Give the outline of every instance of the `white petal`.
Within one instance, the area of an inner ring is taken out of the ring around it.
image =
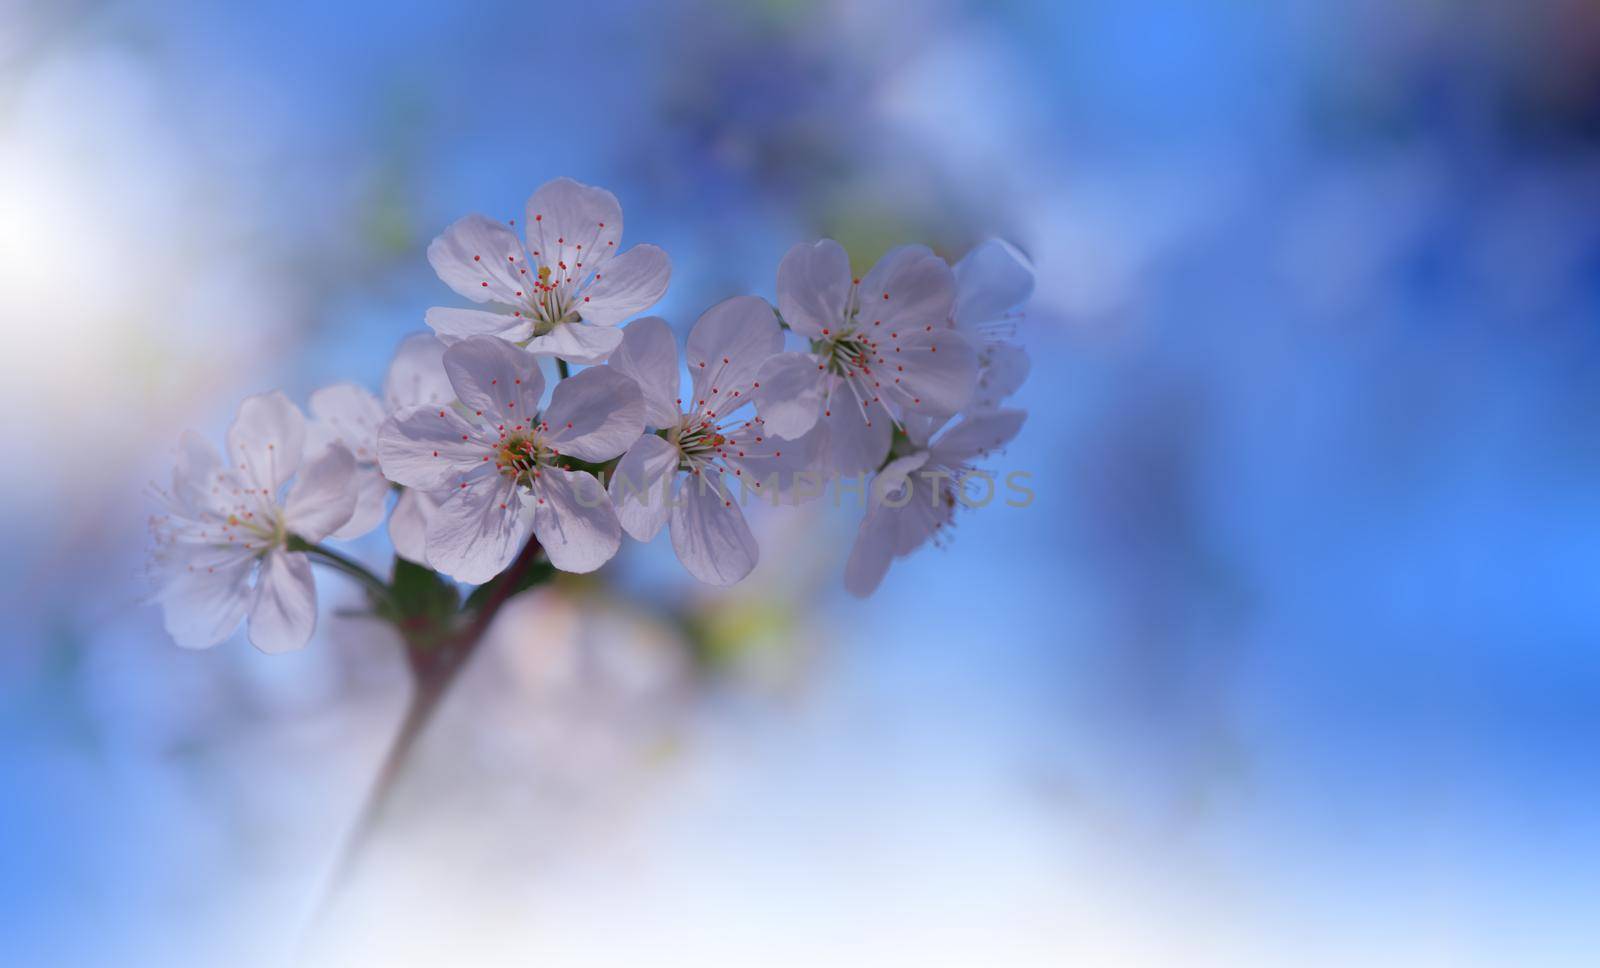
[[[440,497],[439,506],[430,517],[425,542],[428,563],[435,569],[466,583],[481,584],[503,571],[517,555],[524,544],[533,520],[514,481],[490,471],[473,477]]]
[[[608,366],[625,374],[637,383],[643,396],[645,423],[662,430],[676,425],[680,414],[678,394],[680,384],[678,354],[674,337],[665,320],[652,316],[635,320],[622,330],[623,342],[607,361]]]
[[[698,318],[688,337],[685,358],[691,376],[696,410],[725,416],[749,401],[760,366],[783,349],[783,334],[769,303],[755,296],[736,296],[714,305]]]
[[[903,409],[938,415],[954,414],[971,402],[976,385],[978,368],[977,356],[970,342],[958,332],[948,328],[939,328],[932,331],[918,330],[900,336],[884,356],[886,362],[878,367],[879,378],[892,377],[884,382],[880,391],[885,399],[893,401]]]
[[[679,457],[677,449],[655,434],[648,434],[640,437],[623,456],[610,476],[608,491],[623,529],[636,540],[649,542],[667,522],[671,512],[671,478],[678,471]]]
[[[903,246],[886,253],[863,280],[859,294],[859,324],[866,329],[906,333],[928,326],[947,327],[954,298],[954,276],[949,266],[941,259],[922,246]]]
[[[462,476],[472,472],[485,463],[485,456],[492,456],[493,442],[480,438],[478,428],[468,423],[451,408],[428,405],[405,409],[389,419],[380,430],[378,445],[380,465],[386,478],[407,487],[433,491],[456,486]]]
[[[1034,288],[1034,273],[1031,261],[1013,246],[1001,239],[990,239],[971,250],[954,268],[956,291],[954,317],[959,325],[967,326],[999,319],[1028,300]]]
[[[348,521],[331,534],[332,539],[349,540],[368,534],[383,522],[390,490],[390,483],[376,467],[357,468],[356,475],[357,498],[353,514]]]
[[[850,476],[876,470],[887,456],[892,437],[892,420],[881,404],[869,406],[866,418],[847,390],[841,386],[836,390],[819,423],[821,431],[817,439],[816,465],[822,472]]]
[[[289,531],[311,542],[317,542],[350,521],[356,507],[359,486],[354,459],[348,449],[336,442],[308,463],[298,476],[285,501],[284,518]]]
[[[918,451],[892,461],[873,477],[869,498],[869,510],[883,510],[887,498],[894,497],[898,500],[914,473],[926,465],[930,457],[928,451]]]
[[[433,307],[426,312],[425,321],[440,341],[447,345],[476,336],[489,336],[512,342],[521,342],[530,338],[535,328],[532,319],[525,315],[517,315],[512,312],[504,312],[441,307]]]
[[[623,227],[622,211],[616,197],[605,189],[589,186],[564,177],[546,183],[534,192],[527,203],[525,227],[530,251],[539,264],[557,269],[564,263],[572,271],[597,268],[618,251]]]
[[[212,492],[218,474],[222,472],[221,459],[216,450],[210,443],[193,431],[186,431],[181,437],[177,459],[174,466],[172,496],[182,510],[192,511],[212,506],[214,499]]]
[[[578,322],[560,323],[548,334],[533,338],[526,346],[527,352],[537,356],[554,356],[579,365],[592,365],[605,362],[624,340],[622,332],[610,326],[601,326]]]
[[[215,549],[197,549],[169,563],[167,575],[157,597],[162,607],[165,628],[179,646],[194,649],[210,647],[226,639],[244,618],[253,597],[248,582],[255,561],[249,554],[233,555],[219,560]]]
[[[779,266],[777,284],[778,308],[787,324],[797,333],[809,339],[821,338],[823,329],[834,329],[843,321],[852,283],[852,279],[848,255],[839,243],[829,238],[813,243],[796,245],[786,254]]]
[[[862,521],[845,567],[844,585],[851,594],[860,597],[867,597],[875,591],[886,574],[893,557],[891,526],[884,514],[869,511]]]
[[[388,532],[397,555],[418,564],[427,564],[426,536],[431,518],[438,506],[438,502],[432,494],[407,487],[401,494],[389,519]]]
[[[671,519],[671,540],[680,560],[694,578],[709,584],[726,586],[736,583],[752,570],[759,558],[759,549],[737,502],[723,482],[722,474],[708,467],[700,474],[685,475],[679,483]]]
[[[752,396],[768,430],[781,437],[796,438],[810,430],[817,422],[828,384],[827,373],[815,357],[808,353],[788,352],[775,354],[759,367],[752,391]]]
[[[561,455],[591,462],[605,461],[622,454],[643,431],[643,400],[637,384],[621,372],[607,367],[595,367],[584,370],[557,384],[541,421],[548,427],[546,437]]]
[[[443,366],[444,343],[432,333],[413,333],[402,340],[390,364],[384,380],[384,398],[387,411],[392,412],[412,406],[449,403],[456,398]]]
[[[320,450],[333,440],[343,443],[360,463],[376,463],[375,445],[378,431],[386,415],[382,404],[365,388],[352,383],[339,383],[315,391],[310,395],[309,406],[314,422],[311,430],[314,440],[308,450]]]
[[[797,439],[780,438],[768,432],[758,417],[727,431],[722,459],[734,476],[724,478],[730,489],[739,491],[742,500],[746,493],[776,500],[770,496],[774,487],[779,496],[787,495],[797,484],[799,476],[816,470],[818,450],[826,429],[819,424]]]
[[[250,397],[243,401],[227,436],[228,450],[231,460],[251,484],[273,494],[298,470],[304,447],[306,430],[304,416],[282,393],[276,392]]]
[[[974,402],[989,407],[995,407],[1016,392],[1026,380],[1031,367],[1030,360],[1025,350],[1016,344],[995,342],[988,344],[980,356],[980,366],[978,383],[974,393]]]
[[[463,297],[478,303],[520,304],[524,301],[515,294],[523,288],[523,271],[527,266],[526,254],[514,231],[504,224],[474,213],[455,222],[430,244],[427,252],[428,260],[442,281]]]
[[[535,357],[526,351],[500,340],[487,337],[475,337],[449,346],[443,357],[444,366],[457,398],[462,404],[494,424],[513,424],[534,419],[544,387],[544,380]]]
[[[937,463],[952,466],[965,463],[973,458],[997,450],[1011,441],[1021,429],[1026,417],[1025,411],[1012,409],[979,412],[971,414],[945,432],[929,449]]]
[[[532,503],[534,532],[553,565],[564,572],[583,573],[595,570],[613,557],[620,545],[621,527],[608,495],[597,479],[588,473],[551,468],[543,471],[536,486],[536,495]]]
[[[255,597],[250,609],[249,636],[252,643],[263,652],[278,653],[304,648],[314,631],[316,622],[316,592],[309,556],[276,549],[263,559],[255,590]]]
[[[653,306],[665,293],[669,285],[671,272],[670,262],[665,252],[653,245],[643,244],[633,247],[605,264],[582,293],[574,307],[586,322],[598,325],[614,325]]]

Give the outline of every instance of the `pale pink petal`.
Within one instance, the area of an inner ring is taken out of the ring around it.
[[[443,366],[443,355],[447,346],[432,333],[423,332],[410,334],[402,340],[390,364],[384,380],[384,398],[387,411],[392,412],[412,406],[450,403],[456,397]]]
[[[605,367],[592,367],[557,383],[542,420],[547,429],[546,437],[561,455],[591,462],[608,460],[624,452],[642,433],[644,404],[638,385],[622,372]]]
[[[530,339],[534,330],[533,320],[519,311],[502,312],[444,307],[433,307],[426,312],[425,321],[439,341],[447,345],[476,336],[489,336],[516,343]]]
[[[1033,291],[1035,277],[1031,261],[1011,244],[999,239],[990,239],[972,250],[953,267],[956,284],[954,319],[965,328],[999,319],[1028,300]]]
[[[825,430],[820,424],[797,439],[780,438],[768,432],[759,417],[727,430],[722,459],[731,474],[723,477],[730,490],[737,490],[743,499],[749,496],[758,496],[774,501],[789,493],[799,481],[800,476],[816,470],[819,447]]]
[[[864,414],[847,389],[841,383],[834,392],[819,423],[821,430],[817,439],[816,466],[824,472],[849,476],[876,470],[887,456],[892,437],[893,422],[881,404],[870,405]]]
[[[551,267],[554,272],[578,275],[599,267],[619,251],[623,224],[622,209],[612,192],[562,177],[548,182],[535,191],[527,203],[525,227],[529,249],[538,264]]]
[[[980,366],[978,382],[974,394],[974,404],[994,408],[1016,392],[1026,380],[1031,367],[1030,360],[1025,350],[1015,343],[989,343],[980,355]]]
[[[796,438],[806,433],[816,424],[828,386],[828,373],[815,356],[807,353],[788,352],[775,354],[759,367],[753,386],[752,396],[768,430],[781,437]]]
[[[680,480],[671,515],[671,539],[677,555],[691,575],[705,583],[724,586],[736,583],[753,569],[759,558],[759,549],[733,493],[724,485],[722,474],[707,467],[702,473],[686,475]]]
[[[518,554],[531,528],[532,516],[524,505],[524,497],[514,480],[490,471],[471,478],[440,496],[439,506],[430,516],[425,540],[427,560],[432,567],[463,582],[480,585],[503,571]]]
[[[576,573],[593,572],[614,556],[620,544],[621,527],[609,497],[597,479],[584,472],[547,468],[541,474],[535,487],[535,496],[530,505],[533,512],[533,530],[552,564],[560,570]]]
[[[249,554],[217,555],[215,548],[185,550],[167,564],[167,573],[157,598],[163,609],[164,626],[177,644],[190,649],[208,648],[226,639],[244,618],[252,599],[249,578],[256,562]]]
[[[351,520],[357,504],[359,483],[356,477],[356,464],[349,450],[339,443],[335,443],[308,462],[298,475],[288,494],[284,509],[284,520],[290,532],[312,543],[318,542]]]
[[[947,263],[922,246],[903,246],[886,253],[863,280],[859,293],[858,326],[870,332],[899,332],[903,334],[929,326],[944,327],[948,325],[954,297],[954,276]]]
[[[357,498],[354,511],[348,522],[332,533],[331,537],[338,540],[350,540],[369,533],[383,522],[391,487],[390,483],[376,467],[357,468],[356,476]]]
[[[308,452],[321,450],[333,441],[341,442],[360,463],[376,463],[375,445],[378,431],[386,416],[383,406],[376,397],[363,387],[352,383],[338,383],[315,391],[310,395],[309,406],[313,420],[309,435],[311,439]]]
[[[671,273],[670,261],[664,251],[653,245],[642,244],[633,247],[605,264],[581,294],[574,306],[585,322],[597,325],[612,326],[655,305],[668,289]]]
[[[902,335],[884,355],[886,362],[878,367],[881,396],[905,410],[940,415],[952,414],[964,408],[971,400],[976,386],[978,369],[977,356],[970,342],[958,332],[947,328],[919,330]]]
[[[527,343],[526,351],[536,356],[554,356],[578,365],[592,365],[605,362],[623,341],[623,333],[614,327],[591,325],[581,322],[558,323],[547,335],[535,337]]]
[[[1015,438],[1026,418],[1026,411],[1011,409],[983,411],[969,415],[948,430],[929,448],[936,462],[949,466],[963,464],[976,457],[998,450]]]
[[[779,266],[777,284],[778,308],[789,327],[807,339],[821,339],[824,329],[836,330],[843,321],[852,284],[852,278],[848,255],[839,243],[829,238],[810,244],[797,244],[786,254]]]
[[[403,410],[388,420],[380,430],[378,445],[380,465],[386,478],[409,488],[437,490],[455,486],[463,475],[475,471],[492,453],[494,442],[480,438],[480,429],[461,418],[451,407],[428,405]]]
[[[610,476],[608,491],[622,527],[633,538],[640,541],[650,541],[667,522],[671,512],[672,494],[671,482],[679,467],[679,455],[677,449],[657,435],[647,434],[639,438],[623,456]]]
[[[878,588],[886,574],[893,557],[892,542],[892,523],[883,515],[869,512],[862,521],[845,567],[844,585],[851,594],[860,597],[868,597]]]
[[[525,351],[500,340],[486,337],[475,337],[449,346],[443,357],[444,366],[457,398],[464,406],[494,424],[512,425],[534,419],[544,387],[544,380],[535,357]]]
[[[315,585],[308,555],[275,549],[263,559],[256,583],[254,600],[250,607],[249,636],[253,645],[266,653],[280,653],[303,648],[308,642],[315,629],[317,614]]]
[[[420,564],[427,564],[427,550],[426,536],[430,520],[438,505],[434,496],[426,492],[408,488],[402,491],[388,522],[388,532],[396,554],[405,559]]]
[[[725,416],[749,401],[760,367],[783,348],[783,334],[769,303],[755,296],[735,296],[708,309],[697,321],[688,336],[685,360],[691,376],[696,410]]]
[[[305,420],[299,409],[279,391],[244,399],[227,435],[228,451],[234,465],[250,483],[271,495],[297,471],[301,460],[306,436]]]
[[[478,303],[494,302],[509,305],[520,305],[524,300],[518,295],[524,288],[526,257],[521,242],[507,225],[474,213],[455,222],[431,243],[427,251],[428,260],[441,280],[463,297]]]
[[[665,429],[676,425],[680,416],[679,395],[680,379],[678,354],[674,337],[668,324],[659,317],[646,317],[631,322],[622,331],[622,343],[607,361],[607,366],[620,371],[634,380],[640,388],[645,405],[644,416],[645,423],[658,429]]]

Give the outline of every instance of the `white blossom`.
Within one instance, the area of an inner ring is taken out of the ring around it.
[[[813,461],[813,435],[794,441],[768,434],[759,416],[741,416],[758,384],[756,375],[762,364],[783,347],[783,334],[770,305],[756,296],[741,296],[725,300],[703,313],[690,332],[686,346],[686,360],[691,380],[691,398],[686,402],[679,397],[680,375],[678,350],[668,325],[657,317],[642,318],[625,327],[623,344],[607,364],[634,379],[644,394],[646,423],[659,432],[639,437],[612,473],[609,489],[624,529],[637,540],[649,541],[668,524],[674,549],[687,570],[699,580],[716,585],[731,585],[751,572],[760,553],[740,506],[744,497],[786,487]]]
[[[609,498],[593,474],[560,466],[560,457],[600,463],[623,453],[642,432],[644,404],[637,384],[619,372],[603,367],[589,368],[558,384],[544,413],[537,412],[545,384],[535,356],[495,337],[470,337],[447,348],[443,364],[460,407],[434,404],[408,408],[387,419],[379,434],[380,465],[389,480],[439,496],[438,505],[425,521],[426,560],[435,569],[470,583],[483,583],[507,567],[532,532],[556,568],[574,572],[593,571],[612,557],[619,546],[621,529]]]
[[[152,571],[167,630],[181,646],[200,649],[221,642],[248,615],[250,641],[265,652],[280,652],[304,647],[316,623],[316,594],[308,555],[287,549],[291,535],[313,544],[341,529],[355,513],[358,491],[355,458],[342,444],[329,445],[303,464],[307,428],[302,414],[281,392],[246,398],[227,434],[227,463],[198,434],[184,434],[170,492],[159,492],[165,509],[150,520],[153,538]]]
[[[470,215],[454,223],[428,247],[428,259],[442,281],[462,296],[486,308],[470,309],[436,307],[427,311],[426,322],[447,344],[472,336],[493,336],[525,347],[534,354],[555,356],[579,364],[601,363],[622,341],[616,324],[654,305],[665,292],[670,278],[670,263],[662,249],[644,244],[620,252],[623,218],[617,198],[608,191],[561,177],[540,187],[528,200],[524,244],[511,227],[481,215]]]
[[[309,430],[312,453],[336,442],[348,448],[356,460],[359,491],[355,515],[331,537],[345,540],[365,534],[382,522],[391,485],[378,466],[377,438],[384,419],[402,409],[426,404],[453,403],[455,396],[443,368],[444,345],[431,333],[413,333],[400,343],[385,375],[382,402],[365,388],[353,383],[340,383],[314,391],[308,403],[313,417]],[[436,503],[432,496],[407,488],[400,496],[390,517],[389,534],[397,552],[412,561],[425,561],[425,520]]]
[[[1005,445],[1019,432],[1026,415],[1021,410],[987,410],[968,415],[930,443],[915,439],[909,452],[892,460],[873,479],[868,498],[869,504],[846,566],[845,586],[854,595],[865,597],[878,588],[893,558],[907,556],[929,540],[938,541],[953,525],[957,508],[967,501],[963,489],[977,472],[970,462]]]
[[[949,327],[956,282],[949,266],[924,246],[905,246],[890,251],[862,278],[853,278],[843,246],[828,239],[795,246],[785,257],[778,271],[778,307],[787,325],[810,344],[807,351],[778,353],[761,368],[754,400],[770,431],[792,439],[817,428],[818,464],[823,471],[849,475],[878,469],[889,450],[894,426],[908,415],[948,416],[968,405],[976,382],[977,357],[966,338]]]

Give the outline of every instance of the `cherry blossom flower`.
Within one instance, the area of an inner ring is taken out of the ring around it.
[[[313,417],[309,430],[311,453],[338,442],[355,456],[359,489],[356,510],[350,521],[331,536],[338,539],[350,539],[367,533],[382,522],[391,485],[378,466],[377,442],[379,431],[386,417],[406,407],[454,402],[455,396],[443,369],[444,345],[431,333],[413,333],[401,341],[385,375],[383,401],[358,384],[341,383],[316,390],[308,403]],[[390,518],[389,533],[397,552],[413,561],[425,561],[425,518],[437,502],[429,495],[409,489],[403,491]]]
[[[250,641],[264,652],[283,652],[305,646],[316,623],[316,591],[307,554],[288,550],[291,536],[313,544],[341,529],[355,513],[358,492],[355,458],[341,443],[328,446],[303,464],[307,426],[302,414],[281,392],[246,398],[227,434],[227,463],[197,434],[184,435],[170,491],[159,493],[165,509],[150,520],[154,542],[152,569],[168,632],[183,647],[202,648],[221,643],[248,614]]]
[[[454,223],[428,247],[428,259],[442,281],[462,296],[487,307],[483,309],[432,308],[425,321],[447,344],[476,335],[494,336],[525,347],[534,354],[556,356],[577,364],[601,363],[622,341],[616,324],[652,306],[665,293],[671,275],[666,253],[651,244],[620,251],[623,218],[617,198],[605,190],[560,177],[542,186],[528,199],[525,246],[512,228],[481,215],[470,215]]]
[[[953,525],[957,507],[970,501],[963,489],[976,472],[969,462],[1007,444],[1020,430],[1026,415],[1021,410],[987,410],[970,414],[943,432],[934,442],[913,441],[909,452],[897,457],[873,478],[868,499],[869,503],[846,566],[845,585],[852,594],[865,597],[877,589],[894,557],[905,557],[930,540],[938,542]]]
[[[438,506],[425,521],[426,558],[432,567],[469,583],[484,583],[508,566],[532,532],[556,568],[572,572],[590,572],[612,558],[620,543],[620,524],[604,489],[593,474],[561,466],[560,458],[600,463],[623,453],[642,433],[644,406],[638,385],[620,372],[602,367],[590,368],[558,383],[543,414],[537,412],[545,384],[534,355],[493,337],[470,337],[446,349],[444,366],[460,407],[429,405],[406,408],[385,421],[378,438],[380,465],[389,480],[439,496]]]
[[[739,296],[717,303],[698,319],[687,338],[686,359],[691,380],[691,399],[686,403],[679,397],[680,375],[678,350],[668,325],[657,317],[642,318],[625,327],[623,343],[607,364],[635,380],[644,394],[646,423],[659,432],[638,438],[612,473],[609,489],[623,527],[636,540],[649,541],[667,524],[679,560],[696,579],[715,585],[731,585],[750,573],[760,554],[740,506],[745,495],[787,489],[814,458],[812,435],[793,441],[767,433],[761,417],[739,414],[751,401],[759,367],[783,347],[783,334],[770,305],[756,296]]]
[[[810,343],[809,351],[778,353],[759,370],[755,401],[768,429],[781,437],[795,438],[818,426],[818,459],[821,469],[847,475],[878,469],[889,449],[893,428],[907,414],[947,416],[964,408],[973,394],[977,365],[974,350],[965,337],[949,328],[956,282],[949,266],[924,246],[905,246],[887,252],[864,278],[853,278],[843,246],[828,239],[793,247],[778,268],[778,310],[791,329]]]

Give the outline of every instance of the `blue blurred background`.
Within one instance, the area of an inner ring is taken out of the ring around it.
[[[897,241],[924,240],[952,259],[991,234],[1010,238],[1037,260],[1038,291],[1021,330],[1035,367],[1018,400],[1031,419],[1002,461],[1035,472],[1037,503],[964,515],[953,542],[898,565],[875,598],[857,603],[839,588],[852,514],[824,507],[761,519],[764,564],[744,585],[716,594],[682,576],[664,539],[619,557],[606,582],[571,582],[517,601],[429,734],[367,868],[337,908],[334,960],[360,964],[1593,965],[1600,936],[1600,657],[1600,7],[1586,0],[1466,5],[1435,0],[929,3],[243,4],[15,0],[0,5],[0,380],[8,459],[0,462],[0,960],[17,965],[254,965],[291,960],[405,698],[404,668],[384,630],[331,612],[357,595],[330,574],[319,637],[301,654],[265,657],[242,640],[188,654],[165,639],[142,577],[147,482],[164,479],[181,429],[220,435],[243,395],[354,378],[376,388],[394,343],[450,296],[423,258],[428,239],[465,212],[514,217],[532,188],[558,174],[609,187],[623,200],[628,241],[662,244],[676,270],[662,313],[683,331],[702,307],[735,292],[772,296],[776,263],[793,242],[833,235],[863,267]],[[378,537],[353,550],[382,568]]]

